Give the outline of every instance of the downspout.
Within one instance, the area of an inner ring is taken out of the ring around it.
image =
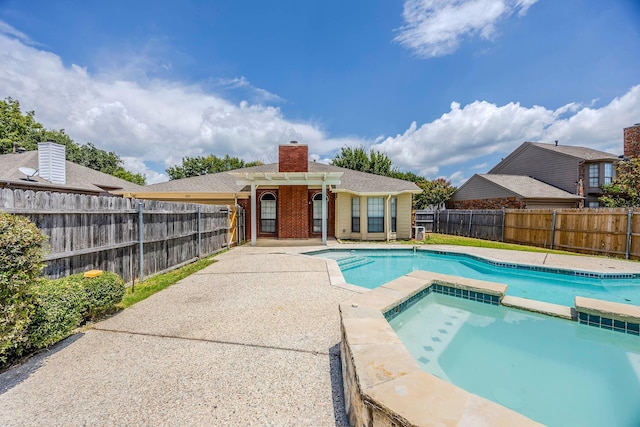
[[[389,194],[386,201],[385,206],[385,239],[387,242],[390,241],[391,219],[390,216],[391,216],[390,203],[391,198],[391,194]]]

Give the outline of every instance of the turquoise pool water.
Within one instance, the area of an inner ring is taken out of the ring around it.
[[[349,283],[372,289],[392,280],[416,270],[425,270],[450,275],[501,283],[509,285],[506,294],[573,307],[575,295],[629,304],[640,305],[640,278],[631,278],[603,279],[496,266],[468,257],[452,254],[441,254],[425,251],[397,250],[353,250],[351,251],[324,251],[316,255],[336,259],[341,268],[345,280]]]
[[[405,345],[424,370],[469,391],[501,404],[549,426],[569,427],[607,426],[640,427],[640,340],[635,336],[603,330],[569,321],[535,314],[501,306],[494,306],[444,295],[431,293],[389,321]]]

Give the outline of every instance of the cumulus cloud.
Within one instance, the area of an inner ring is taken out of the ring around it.
[[[450,111],[433,121],[419,125],[414,121],[404,133],[378,140],[372,147],[389,155],[399,167],[418,171],[425,176],[436,176],[441,166],[457,165],[496,153],[508,153],[525,141],[552,142],[558,139],[562,144],[585,146],[617,154],[622,152],[622,129],[638,122],[637,113],[640,109],[640,85],[636,85],[620,97],[599,108],[579,106],[573,103],[552,110],[539,106],[526,107],[513,102],[501,106],[483,101],[476,101],[464,106],[455,102],[451,104]]]
[[[232,102],[218,94],[207,92],[201,86],[150,78],[135,80],[129,72],[123,76],[106,73],[93,74],[78,65],[65,66],[59,56],[26,43],[19,33],[3,22],[0,32],[0,98],[11,97],[20,101],[24,111],[36,110],[36,119],[48,128],[63,129],[78,143],[92,142],[98,147],[117,152],[124,159],[140,159],[140,163],[127,161],[132,170],[147,174],[151,182],[162,177],[147,168],[143,162],[163,162],[167,167],[180,162],[182,157],[212,154],[237,156],[247,160],[276,161],[277,144],[295,139],[308,145],[320,156],[326,157],[343,145],[364,144],[365,140],[346,138],[330,138],[318,124],[288,120],[277,107],[260,103]],[[254,87],[262,100],[276,100],[277,96]],[[242,87],[253,87],[244,77],[226,83]]]
[[[463,38],[475,36],[485,39],[492,39],[496,33],[496,26],[499,21],[515,14],[522,16],[527,13],[527,9],[538,0],[406,0],[404,5],[403,14],[405,25],[400,28],[398,34],[394,40],[412,51],[418,56],[426,58],[447,55],[457,50]]]

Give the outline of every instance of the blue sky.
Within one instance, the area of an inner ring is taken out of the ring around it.
[[[525,140],[585,146],[622,154],[622,128],[640,122],[640,2],[636,0],[505,0],[307,1],[127,1],[113,0],[106,2],[0,0],[0,98],[12,97],[48,128],[65,129],[77,143],[91,142],[101,148],[118,152],[129,169],[146,174],[149,182],[165,181],[164,168],[179,163],[183,156],[231,154],[248,160],[277,161],[277,145],[295,139],[307,144],[313,159],[327,162],[344,146],[364,145],[387,153],[396,166],[433,178],[444,176],[458,186],[475,173],[484,173]]]

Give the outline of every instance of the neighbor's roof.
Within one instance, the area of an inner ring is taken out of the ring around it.
[[[27,181],[24,174],[19,171],[18,167],[29,167],[38,170],[38,150],[26,152],[0,155],[0,183],[7,183],[18,188],[23,187],[40,188],[44,190],[75,191],[91,193],[98,193],[116,191],[134,191],[142,189],[143,187],[125,180],[92,169],[66,160],[66,184],[54,184],[36,175]]]
[[[526,199],[565,199],[580,200],[584,197],[570,193],[558,188],[528,176],[516,175],[488,174],[476,174],[466,182],[460,189],[468,185],[473,185],[473,179],[480,179],[485,180],[514,194],[514,196]]]
[[[335,189],[357,193],[386,193],[421,192],[420,188],[413,182],[342,168],[315,162],[308,162],[308,172],[343,172],[339,179],[341,183]],[[238,193],[250,190],[244,184],[237,184],[238,179],[227,172],[211,174],[175,180],[146,186],[139,191],[146,192],[182,192],[205,193],[211,192],[220,193]],[[235,173],[278,173],[278,163],[273,163],[228,171]]]
[[[559,145],[545,143],[531,142],[531,145],[552,151],[589,161],[609,159],[618,159],[617,155],[606,152],[593,149],[586,147],[577,146]]]

